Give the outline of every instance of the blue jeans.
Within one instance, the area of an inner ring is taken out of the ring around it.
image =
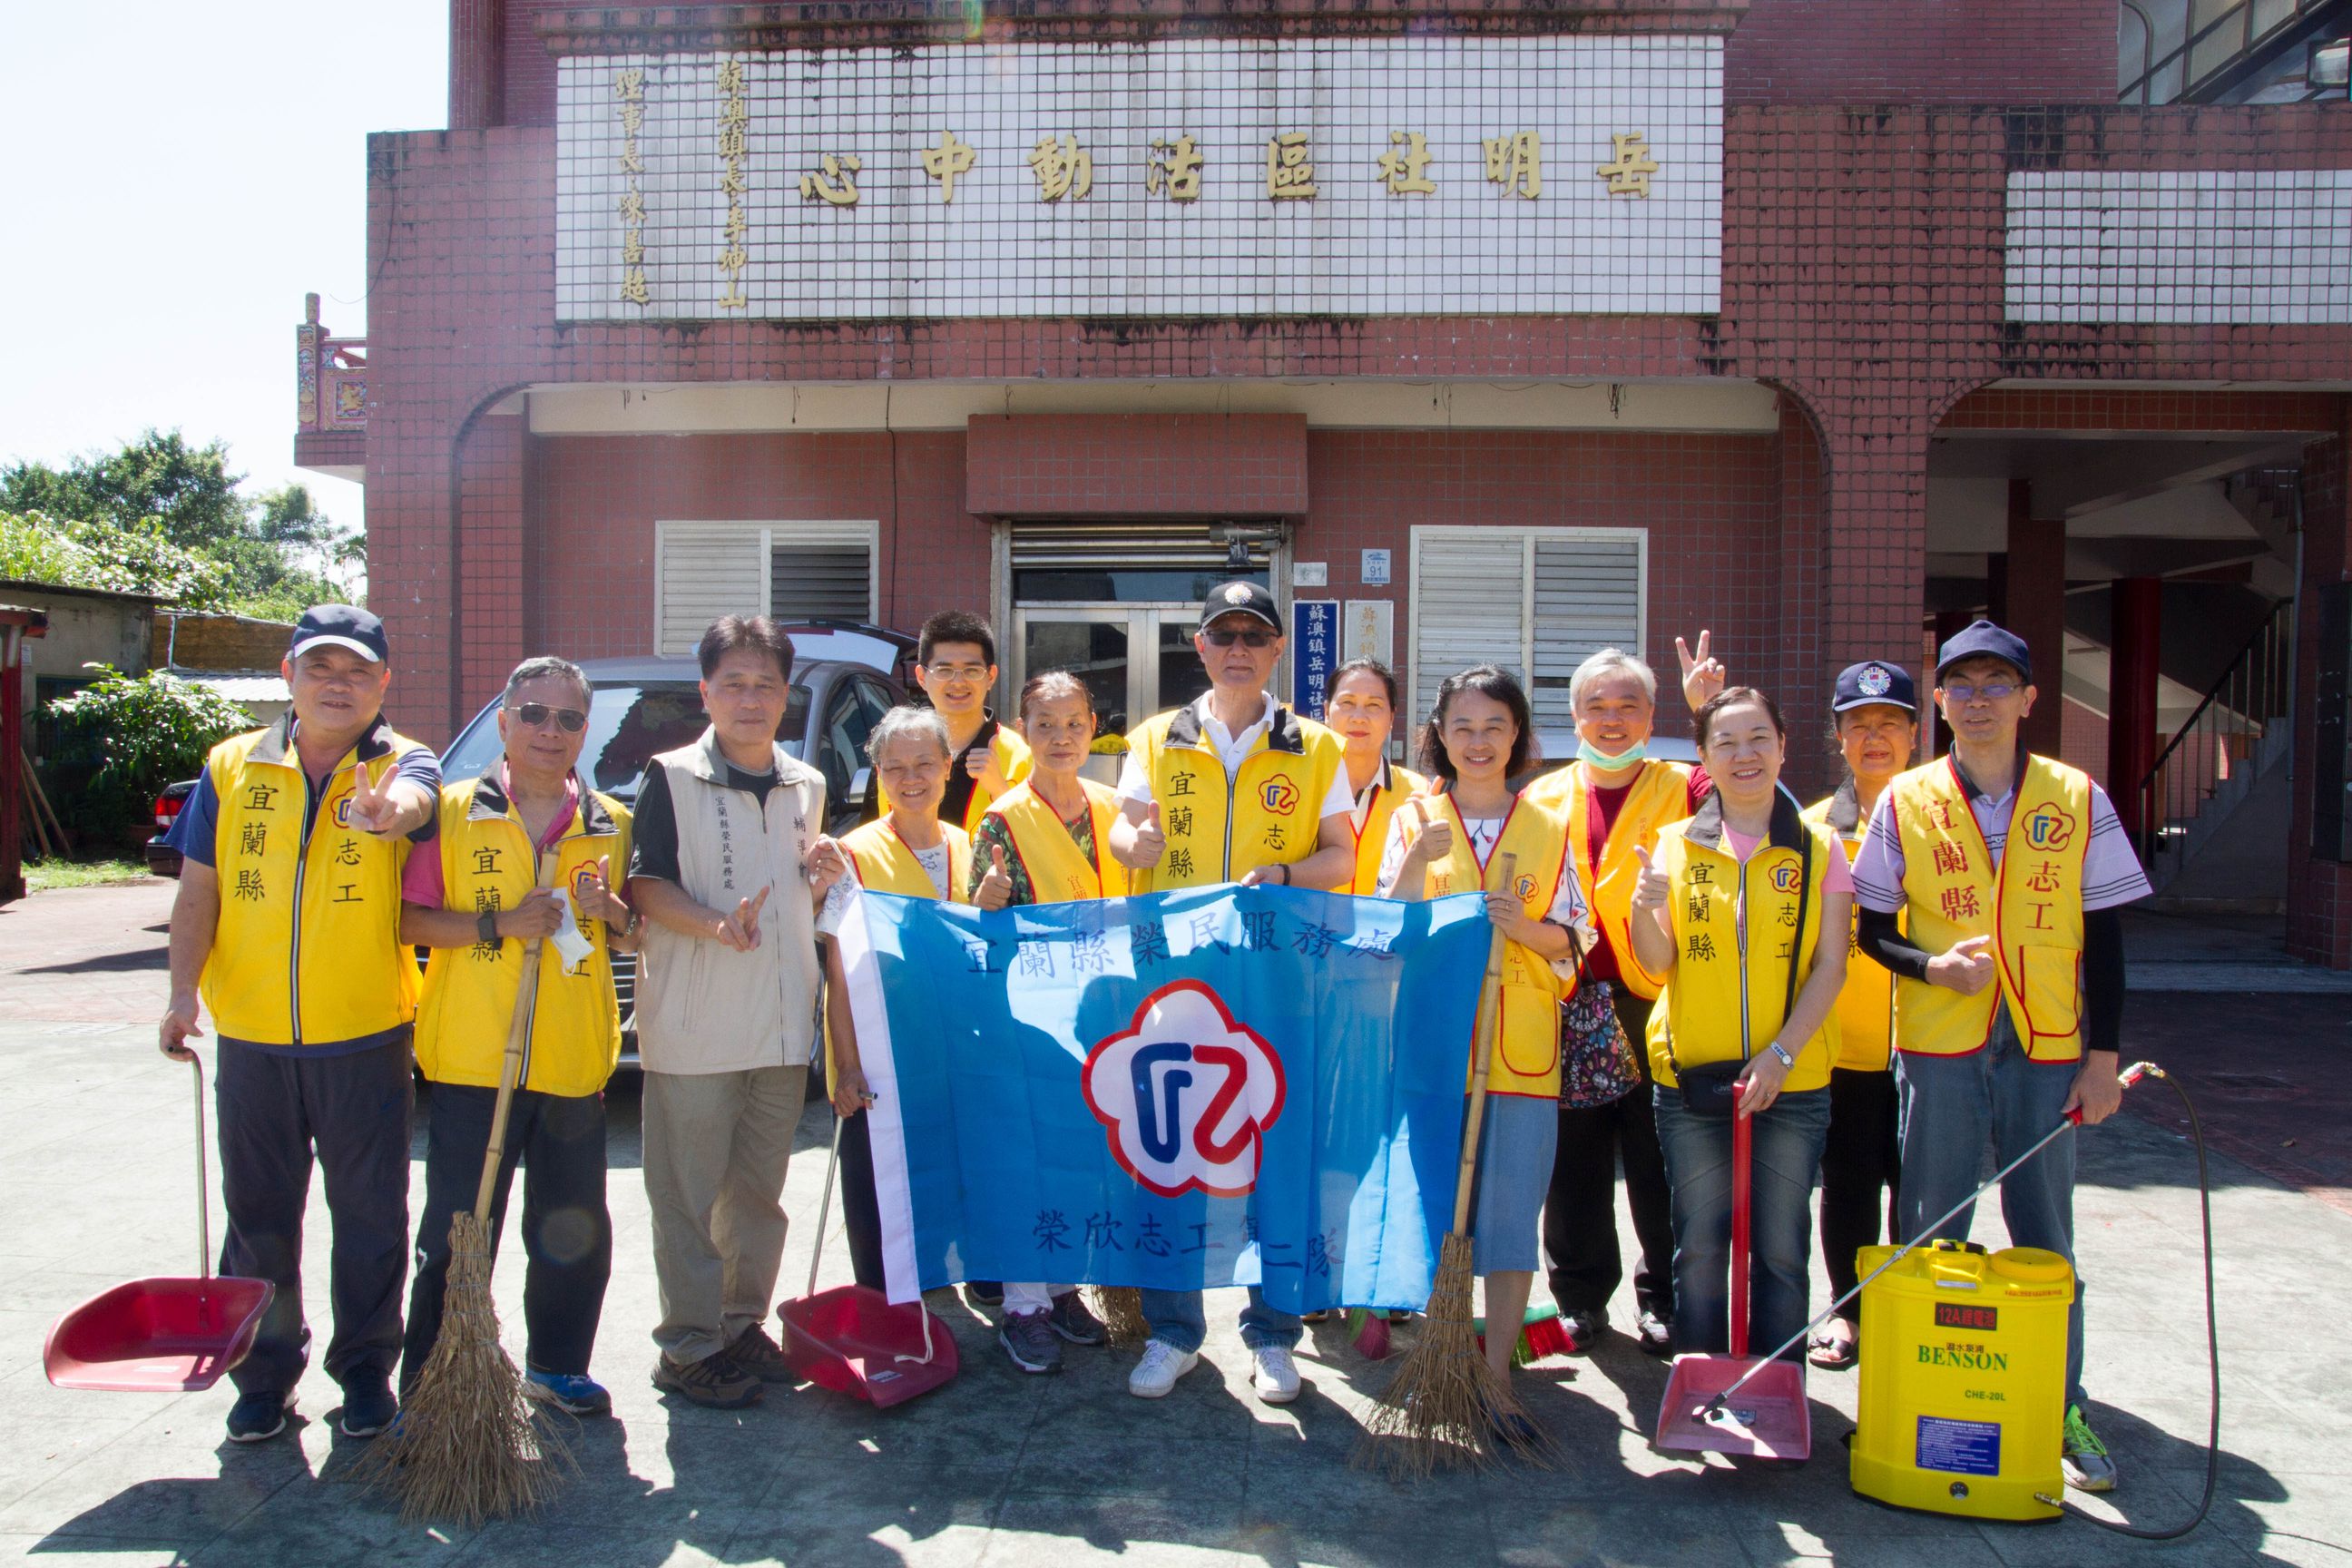
[[[1897,1209],[1902,1240],[1913,1239],[1927,1224],[1969,1194],[1980,1180],[1982,1152],[1990,1135],[1997,1165],[2004,1165],[2059,1123],[2080,1063],[2034,1063],[2025,1057],[2006,1007],[2000,1006],[1988,1045],[1964,1056],[1895,1054],[1900,1122],[1901,1173]],[[2059,1137],[2001,1183],[2002,1215],[2013,1245],[2051,1250],[2074,1261],[2073,1207],[2077,1141],[2072,1133]],[[2078,1274],[2068,1324],[2067,1402],[2081,1404],[2084,1283]],[[1972,1204],[1933,1235],[1965,1240],[1973,1221]]]
[[[1150,1338],[1184,1353],[1197,1352],[1205,1338],[1206,1323],[1202,1291],[1147,1289],[1140,1290],[1142,1313],[1151,1327]],[[1300,1317],[1266,1306],[1258,1287],[1248,1287],[1248,1305],[1240,1317],[1240,1334],[1245,1345],[1254,1350],[1267,1346],[1296,1347],[1304,1334]]]
[[[1807,1322],[1811,1255],[1811,1196],[1830,1121],[1829,1092],[1821,1089],[1782,1094],[1752,1122],[1749,1354],[1762,1354],[1798,1334]],[[1694,1115],[1685,1109],[1679,1090],[1662,1085],[1654,1089],[1655,1116],[1671,1190],[1674,1235],[1674,1345],[1676,1352],[1725,1352],[1729,1349],[1729,1268],[1732,1224],[1733,1120]],[[1787,1352],[1792,1360],[1804,1352],[1801,1342]]]

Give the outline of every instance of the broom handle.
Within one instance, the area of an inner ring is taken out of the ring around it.
[[[820,1263],[824,1242],[844,1125],[845,1119],[835,1113],[831,1150],[813,1243],[812,1259],[806,1295],[814,1296]]]
[[[525,942],[484,1164],[474,1207],[476,1224],[488,1225],[504,1147],[513,1098],[518,1086],[524,1047],[535,1007],[537,981],[544,940],[534,936]],[[536,889],[551,888],[557,858],[551,850],[539,857]]]
[[[1489,994],[1496,996],[1495,1023],[1499,1029],[1499,990],[1503,957],[1507,939],[1498,928],[1492,933],[1489,953],[1474,1026],[1473,1047],[1475,1058],[1457,1181],[1452,1232],[1465,1235],[1468,1227],[1479,1145],[1494,1048],[1486,1044]],[[1503,888],[1510,890],[1516,887],[1516,854],[1502,855]]]
[[[194,1100],[195,1135],[197,1176],[196,1186],[200,1244],[200,1278],[208,1280],[211,1276],[209,1239],[208,1180],[204,1091],[204,1070],[200,1059],[192,1055],[190,1059],[194,1074],[195,1093]]]
[[[1732,1194],[1733,1205],[1733,1228],[1730,1269],[1730,1355],[1735,1358],[1744,1358],[1748,1352],[1749,1331],[1749,1256],[1751,1242],[1751,1181],[1752,1119],[1745,1110],[1734,1109]]]

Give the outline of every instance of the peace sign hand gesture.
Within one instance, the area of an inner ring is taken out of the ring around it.
[[[1710,656],[1711,631],[1701,629],[1695,652],[1679,635],[1675,644],[1682,674],[1682,689],[1687,707],[1695,713],[1727,685],[1727,672],[1721,661]]]
[[[757,895],[740,900],[734,911],[724,916],[715,923],[711,935],[725,946],[739,952],[751,952],[761,946],[760,913],[772,888],[764,886]]]
[[[379,838],[388,838],[395,836],[402,809],[391,797],[389,785],[380,787],[374,783],[365,762],[354,765],[352,788],[348,803],[348,820],[351,826]]]

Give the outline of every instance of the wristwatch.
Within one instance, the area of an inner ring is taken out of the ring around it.
[[[1782,1061],[1784,1068],[1792,1069],[1796,1064],[1796,1058],[1776,1040],[1769,1044],[1769,1049]]]
[[[487,907],[478,914],[477,924],[478,938],[483,945],[498,945],[502,940],[497,928],[498,910]]]

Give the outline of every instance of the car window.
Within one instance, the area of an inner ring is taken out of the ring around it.
[[[698,687],[692,681],[599,682],[594,688],[579,768],[590,786],[630,799],[645,765],[652,756],[692,742],[708,725]],[[500,756],[495,702],[479,714],[442,757],[445,781],[455,782],[478,777]],[[779,734],[795,752],[806,726],[811,696],[807,688],[796,685],[790,689],[787,711]]]
[[[852,677],[836,682],[827,696],[825,722],[819,737],[816,766],[824,777],[830,813],[836,814],[846,805],[856,771],[866,766],[865,742],[887,705],[887,695],[868,682]]]

